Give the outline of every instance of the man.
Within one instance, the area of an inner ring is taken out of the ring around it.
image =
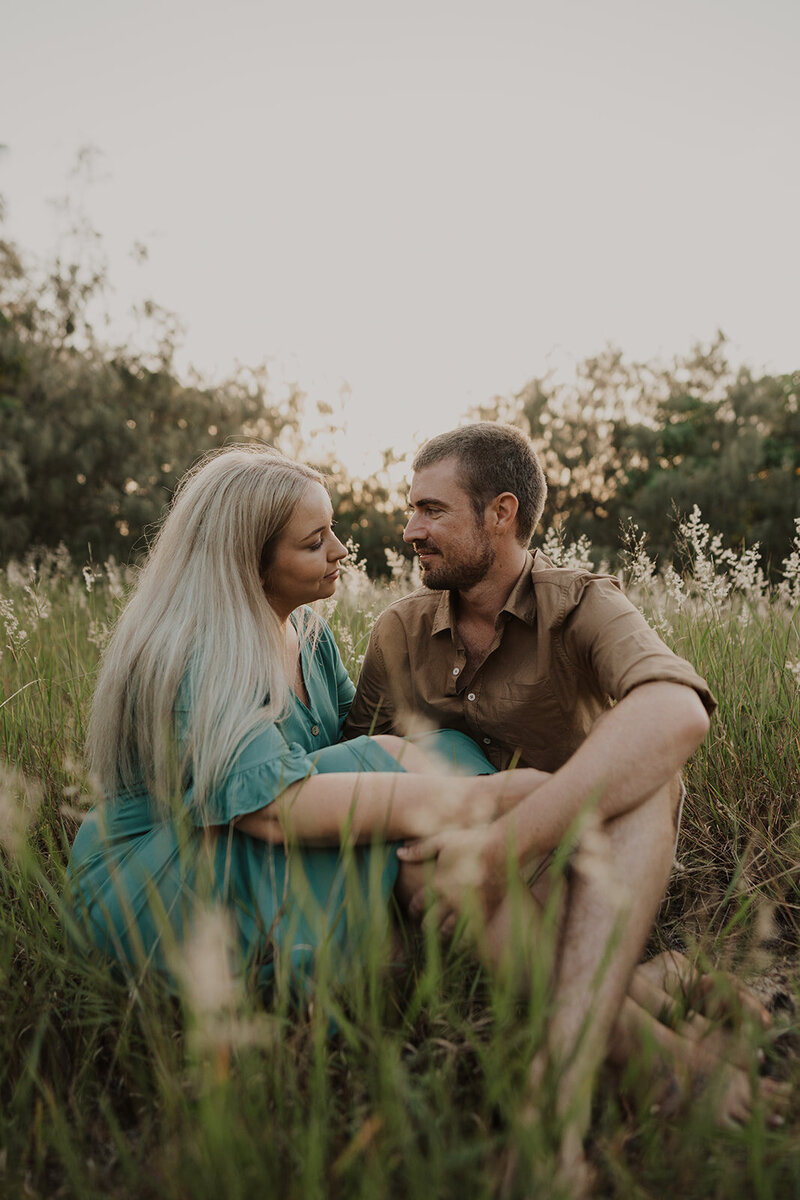
[[[391,605],[374,626],[345,734],[405,733],[423,726],[454,729],[473,737],[495,768],[537,768],[537,788],[486,829],[437,836],[398,852],[407,864],[435,858],[432,884],[443,929],[451,929],[474,884],[485,914],[488,946],[499,959],[512,919],[506,886],[509,853],[529,880],[587,806],[593,806],[603,837],[593,839],[595,870],[581,869],[578,853],[568,874],[555,972],[552,1017],[545,1049],[531,1067],[531,1095],[534,1099],[546,1071],[556,1078],[556,1115],[562,1126],[559,1157],[566,1176],[580,1173],[592,1082],[614,1027],[619,1055],[630,1042],[629,982],[652,925],[670,873],[679,812],[681,768],[705,736],[715,703],[704,680],[666,647],[612,578],[556,567],[527,545],[543,511],[547,485],[530,441],[513,427],[482,421],[429,440],[416,456],[405,538],[418,553],[425,588]],[[411,905],[421,911],[420,894]]]

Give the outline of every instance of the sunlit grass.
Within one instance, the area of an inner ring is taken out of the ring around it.
[[[60,905],[68,846],[92,790],[80,764],[86,717],[101,648],[124,596],[125,580],[113,564],[85,575],[54,555],[40,567],[14,565],[0,577],[0,993],[0,1193],[12,1196],[149,1197],[489,1197],[497,1194],[506,1152],[515,1138],[527,1064],[543,1036],[547,963],[541,962],[527,1001],[477,967],[464,937],[443,948],[433,932],[412,943],[407,965],[392,964],[383,907],[376,902],[372,932],[342,986],[329,983],[323,961],[313,1003],[300,1012],[283,985],[264,997],[245,979],[224,984],[225,934],[212,910],[204,939],[184,951],[211,958],[213,989],[176,998],[146,972],[120,974],[82,948]],[[708,739],[689,766],[680,860],[651,943],[700,950],[711,960],[779,979],[786,1028],[793,1030],[797,954],[800,769],[799,544],[788,548],[781,593],[768,591],[754,566],[717,548],[698,516],[685,530],[681,574],[658,573],[636,539],[627,567],[631,593],[671,646],[695,664],[721,702]],[[767,1131],[757,1120],[736,1133],[716,1131],[700,1107],[669,1120],[626,1097],[607,1078],[597,1098],[591,1145],[603,1196],[762,1197],[800,1195],[800,1117],[796,1105],[779,1131]],[[372,621],[380,609],[413,584],[399,570],[391,589],[374,584],[353,568],[329,617],[351,674],[356,676]],[[591,547],[549,543],[564,562],[591,557]],[[796,1078],[793,1058],[780,1067]]]

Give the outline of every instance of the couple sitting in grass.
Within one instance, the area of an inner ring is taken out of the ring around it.
[[[368,905],[394,897],[409,921],[435,920],[447,936],[462,916],[488,964],[523,981],[530,972],[522,957],[548,954],[543,909],[556,913],[548,1036],[530,1067],[525,1119],[536,1120],[545,1077],[553,1082],[555,1147],[563,1177],[581,1191],[593,1080],[604,1057],[622,1066],[645,1053],[679,1089],[713,1073],[722,1080],[718,1113],[724,1121],[744,1121],[757,1099],[774,1111],[784,1098],[778,1084],[752,1081],[735,1038],[703,1039],[703,1018],[672,1028],[661,1021],[672,997],[694,983],[687,960],[671,954],[637,966],[670,875],[682,801],[681,768],[705,736],[715,703],[704,680],[667,648],[610,577],[556,567],[527,545],[543,511],[546,483],[531,444],[518,430],[496,423],[477,423],[434,438],[416,455],[405,538],[418,553],[425,587],[390,606],[373,630],[357,689],[352,686],[329,629],[308,606],[334,595],[345,549],[334,532],[330,499],[320,475],[265,446],[235,446],[207,457],[184,478],[104,657],[89,727],[89,761],[107,799],[87,816],[75,840],[70,865],[72,896],[94,943],[131,968],[149,962],[169,977],[173,948],[187,937],[201,896],[225,905],[237,934],[240,963],[265,984],[283,972],[300,992],[311,986],[319,948],[343,967],[368,925]],[[751,997],[738,993],[758,1021],[769,1018]],[[566,868],[553,860],[569,836]]]

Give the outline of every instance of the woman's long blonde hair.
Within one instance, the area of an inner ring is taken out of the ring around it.
[[[284,712],[288,699],[282,627],[265,594],[263,583],[277,541],[311,482],[324,482],[317,471],[291,461],[272,447],[247,443],[206,455],[184,477],[105,653],[92,706],[87,743],[90,767],[106,796],[143,786],[160,804],[167,806],[191,784],[195,803],[201,806],[229,767],[236,749]],[[311,633],[306,621],[302,633]]]

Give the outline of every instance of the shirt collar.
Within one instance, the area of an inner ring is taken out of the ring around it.
[[[435,613],[431,631],[431,637],[446,630],[450,630],[452,632],[455,628],[455,617],[453,609],[452,595],[450,590],[444,590],[440,596]]]
[[[531,573],[534,567],[535,552],[527,551],[525,564],[511,591],[502,611],[514,616],[529,625],[534,625],[536,608],[535,593]]]

